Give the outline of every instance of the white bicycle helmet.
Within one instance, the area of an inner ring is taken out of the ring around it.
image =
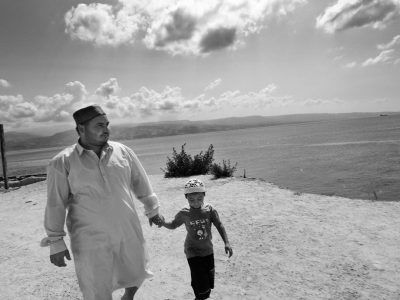
[[[184,192],[185,196],[187,194],[199,192],[206,192],[205,186],[203,182],[197,179],[191,179],[185,184],[184,188]]]

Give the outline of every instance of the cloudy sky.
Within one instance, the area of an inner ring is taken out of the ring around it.
[[[400,0],[176,0],[105,0],[101,2],[84,0],[0,0],[0,121],[8,130],[30,128],[64,129],[72,124],[72,111],[93,103],[99,103],[109,115],[111,122],[140,122],[181,119],[193,120],[246,115],[274,115],[323,112],[332,113],[363,111],[400,111]]]

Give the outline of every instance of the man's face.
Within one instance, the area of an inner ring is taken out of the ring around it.
[[[109,137],[109,131],[108,127],[109,123],[108,119],[105,115],[101,115],[96,117],[84,124],[81,133],[81,137],[84,143],[95,146],[102,146],[108,141]]]

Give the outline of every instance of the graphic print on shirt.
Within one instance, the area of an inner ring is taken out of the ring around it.
[[[208,234],[206,228],[207,220],[205,219],[198,219],[200,220],[196,220],[190,221],[190,225],[192,230],[195,234],[194,235],[197,239],[198,240],[203,240],[207,238],[208,236]]]

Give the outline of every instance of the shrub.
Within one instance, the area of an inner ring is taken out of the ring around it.
[[[202,151],[198,154],[195,155],[193,161],[191,169],[191,175],[203,175],[209,173],[212,163],[214,159],[213,157],[214,153],[214,149],[212,143],[204,154],[203,153]]]
[[[222,162],[222,166],[216,163],[213,164],[211,168],[211,174],[213,174],[216,179],[224,177],[232,177],[234,172],[235,172],[237,167],[237,163],[236,162],[234,166],[231,166],[231,164],[230,160],[225,161],[224,159]]]
[[[182,145],[180,153],[177,152],[175,148],[173,148],[172,158],[167,157],[166,170],[162,169],[165,178],[174,177],[185,177],[195,175],[203,175],[209,173],[213,161],[214,149],[212,143],[205,153],[201,152],[193,157],[185,151],[186,143]]]

